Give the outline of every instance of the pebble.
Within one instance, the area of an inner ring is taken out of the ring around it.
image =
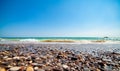
[[[5,59],[9,57],[7,56],[2,57]]]
[[[49,66],[45,66],[44,69],[45,71],[49,71],[53,68]]]
[[[13,59],[20,59],[20,57],[16,56],[17,57],[13,57]]]
[[[38,70],[39,68],[38,67],[34,67],[34,70]]]
[[[69,67],[67,65],[63,65],[62,64],[63,68],[67,69]]]
[[[71,60],[77,60],[77,58],[75,57],[71,57]]]
[[[32,66],[28,66],[26,69],[26,71],[34,71],[33,67]]]
[[[12,67],[11,66],[10,71],[16,71],[20,70],[21,67]]]
[[[55,68],[55,69],[52,70],[54,71],[63,71],[60,69]],[[64,71],[65,71],[65,70],[64,69]]]
[[[46,71],[43,69],[39,69],[36,71]]]
[[[1,62],[0,65],[5,66],[9,65],[9,63],[7,62]]]
[[[97,68],[96,71],[101,71],[101,70]]]
[[[0,67],[0,71],[6,71],[6,69],[2,67]]]
[[[6,58],[6,61],[11,60],[13,59],[11,58]]]
[[[62,47],[62,50],[56,49],[58,48],[54,49],[50,48],[42,46],[37,47],[37,48],[32,45],[31,45],[29,49],[29,45],[24,46],[24,49],[23,47],[19,45],[20,46],[15,45],[17,46],[12,46],[10,47],[14,49],[11,53],[10,49],[9,51],[0,51],[0,71],[4,71],[8,70],[13,71],[23,70],[28,71],[81,71],[79,70],[88,71],[92,70],[95,71],[99,71],[104,70],[104,71],[108,70],[108,71],[112,70],[115,71],[119,71],[120,67],[120,54],[116,53],[108,52],[103,52],[102,54],[102,50],[99,54],[99,56],[95,56],[92,55],[86,52],[85,53],[83,52],[75,54],[77,52],[74,50],[69,50],[65,49],[65,51]],[[95,54],[97,55],[97,52],[93,54]]]
[[[84,71],[90,71],[90,69],[88,68],[84,68]]]
[[[106,61],[112,62],[112,60],[110,59],[105,59],[105,58],[101,60]]]

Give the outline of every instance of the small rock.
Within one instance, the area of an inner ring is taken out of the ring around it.
[[[29,61],[30,65],[32,62],[33,61]]]
[[[34,70],[38,70],[39,68],[38,67],[34,67]]]
[[[37,63],[32,63],[33,66],[37,66],[39,64]]]
[[[16,56],[17,57],[13,57],[13,59],[20,59],[20,57]]]
[[[7,62],[1,62],[0,65],[6,66],[10,64]]]
[[[67,65],[63,65],[62,64],[63,68],[67,69],[69,67]]]
[[[72,67],[71,70],[75,71],[75,68]]]
[[[43,69],[39,69],[36,71],[46,71]]]
[[[2,67],[0,67],[0,71],[6,71],[6,69]]]
[[[113,62],[112,61],[111,59],[103,59],[103,61]]]
[[[12,58],[6,58],[7,62],[9,60],[12,60]]]
[[[9,65],[6,67],[10,68],[14,66]]]
[[[52,68],[53,67],[47,66],[44,67],[45,71],[50,71]]]
[[[63,70],[55,68],[51,71],[61,71]]]
[[[59,55],[55,58],[61,59],[62,57],[62,55]]]
[[[11,66],[10,71],[16,71],[20,70],[21,67],[12,67]]]
[[[84,68],[84,71],[90,71],[90,69],[88,68]]]
[[[77,58],[76,57],[72,57],[71,60],[77,60]]]
[[[9,57],[7,56],[2,57],[5,59]]]
[[[26,71],[34,71],[33,67],[32,66],[28,66],[26,69]]]
[[[96,69],[96,71],[102,71],[100,69]]]

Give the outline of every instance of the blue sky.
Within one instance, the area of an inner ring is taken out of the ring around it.
[[[116,37],[120,36],[120,1],[118,0],[0,0],[0,36],[6,37],[4,36],[11,36],[13,37],[18,36],[30,36],[28,37],[35,36],[42,36],[46,37],[55,36],[112,36]]]

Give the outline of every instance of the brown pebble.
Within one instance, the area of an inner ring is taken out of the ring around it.
[[[100,69],[96,69],[96,71],[102,71]]]
[[[34,71],[33,67],[32,66],[28,66],[26,69],[26,71]]]
[[[2,67],[0,67],[0,71],[6,71],[6,69]]]

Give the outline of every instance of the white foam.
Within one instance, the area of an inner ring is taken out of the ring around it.
[[[25,41],[30,42],[38,42],[40,40],[34,39],[22,39],[18,41],[25,42],[23,41],[27,42]]]
[[[6,39],[0,38],[0,41],[6,41]]]

